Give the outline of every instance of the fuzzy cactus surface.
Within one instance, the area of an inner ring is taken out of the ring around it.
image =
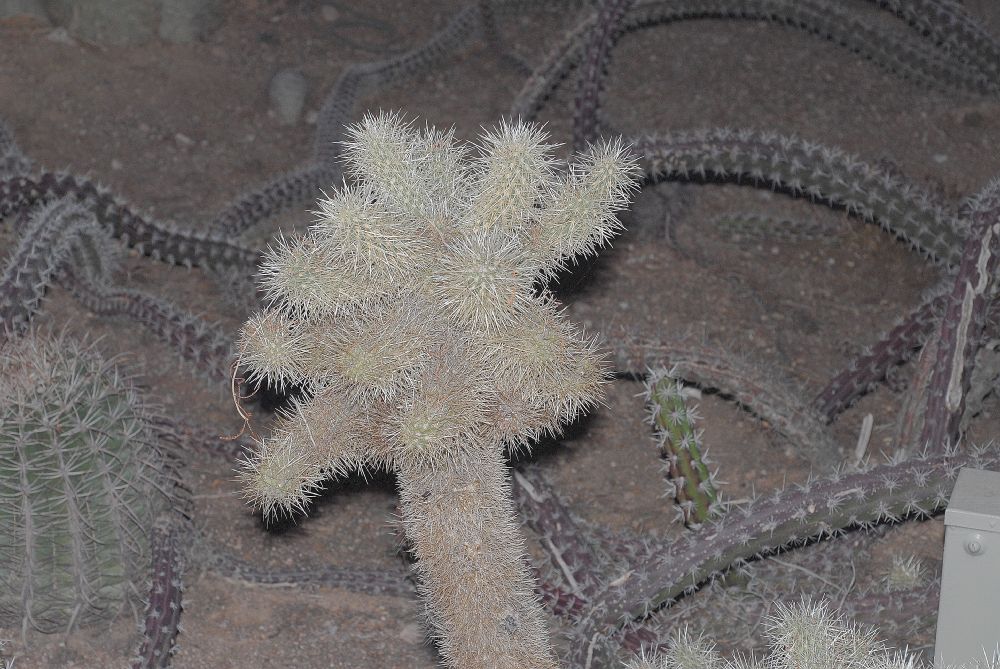
[[[93,349],[65,337],[30,332],[0,346],[0,503],[0,624],[53,633],[116,614],[123,606],[140,604],[147,580],[150,557],[149,533],[156,515],[170,503],[173,471],[162,448],[156,415],[141,398],[130,379]]]
[[[567,321],[544,285],[574,258],[593,253],[621,227],[616,217],[636,186],[637,164],[620,143],[603,141],[563,167],[539,126],[502,122],[472,146],[456,142],[451,131],[415,127],[396,114],[370,115],[349,130],[345,151],[351,181],[320,202],[315,223],[301,236],[281,240],[266,254],[259,278],[269,304],[246,322],[239,341],[240,361],[250,380],[275,386],[302,386],[308,394],[288,411],[276,432],[262,441],[242,472],[248,497],[268,516],[302,509],[326,478],[364,467],[385,467],[396,473],[401,491],[404,526],[417,555],[422,594],[445,662],[451,667],[556,667],[514,515],[505,455],[544,434],[558,434],[562,425],[596,404],[609,372],[593,341]]]

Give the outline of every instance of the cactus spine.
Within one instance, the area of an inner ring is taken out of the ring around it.
[[[0,513],[0,624],[53,632],[114,614],[123,606],[141,601],[139,586],[145,583],[150,557],[148,533],[156,515],[170,499],[172,482],[151,413],[128,380],[92,349],[76,344],[64,336],[50,338],[31,333],[6,344],[0,354]]]
[[[243,472],[248,494],[268,515],[301,508],[326,476],[365,466],[387,466],[399,475],[406,532],[416,550],[422,590],[446,662],[453,667],[555,667],[515,520],[503,454],[544,433],[558,433],[561,424],[595,404],[607,373],[593,342],[564,320],[553,297],[538,288],[575,256],[592,253],[618,229],[616,215],[635,186],[636,165],[619,143],[601,143],[560,174],[544,133],[536,126],[503,123],[481,137],[477,155],[454,142],[450,131],[416,130],[396,115],[380,113],[351,128],[345,148],[354,182],[320,203],[317,221],[304,236],[283,240],[265,256],[261,283],[271,305],[248,320],[240,337],[241,361],[255,381],[306,386],[313,396],[297,405],[273,437],[263,441]]]

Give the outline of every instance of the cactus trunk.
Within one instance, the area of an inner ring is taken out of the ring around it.
[[[526,560],[524,543],[513,515],[509,471],[498,448],[458,454],[452,466],[441,467],[412,462],[402,467],[399,478],[406,535],[417,553],[421,593],[448,666],[470,669],[555,669],[558,665],[550,646],[544,616]]]

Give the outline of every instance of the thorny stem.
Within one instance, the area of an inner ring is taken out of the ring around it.
[[[583,664],[581,642],[597,634],[608,638],[629,621],[641,618],[677,596],[693,590],[728,567],[769,553],[784,546],[795,545],[816,536],[832,535],[852,527],[893,520],[913,514],[926,515],[946,504],[953,481],[962,467],[988,468],[997,466],[1000,456],[995,448],[960,453],[952,450],[945,454],[911,459],[898,464],[884,464],[859,473],[811,481],[792,490],[779,491],[769,498],[755,501],[742,509],[732,510],[718,522],[673,544],[652,541],[647,555],[622,570],[623,575],[593,597],[589,614],[579,622],[574,632],[575,645],[572,656],[579,666]]]

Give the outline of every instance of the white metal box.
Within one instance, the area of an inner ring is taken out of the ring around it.
[[[945,540],[942,578],[934,659],[936,669],[968,663],[970,667],[992,655],[1000,642],[1000,472],[963,468],[959,473],[945,515]]]

